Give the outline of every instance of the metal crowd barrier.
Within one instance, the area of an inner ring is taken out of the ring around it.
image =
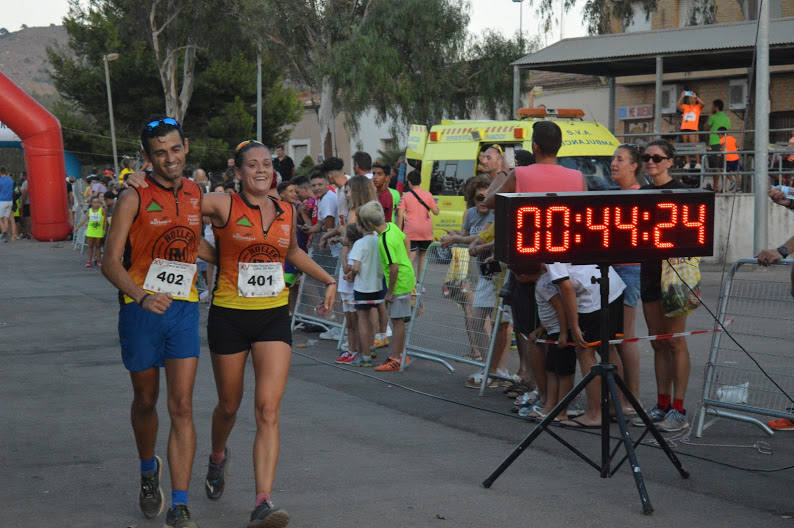
[[[341,299],[337,297],[330,313],[323,317],[316,312],[316,308],[325,300],[325,285],[319,281],[304,273],[301,277],[298,296],[293,312],[291,326],[293,332],[297,324],[301,322],[320,326],[328,330],[335,328],[339,329],[340,336],[337,342],[338,349],[344,336],[345,320]],[[338,258],[332,255],[328,248],[322,248],[311,246],[308,252],[308,256],[334,278],[338,277],[340,263]]]
[[[417,283],[415,300],[411,319],[406,330],[406,343],[402,364],[410,351],[410,356],[441,362],[451,371],[455,370],[450,361],[477,366],[484,370],[492,355],[495,334],[490,328],[497,327],[499,310],[494,309],[498,295],[493,282],[481,277],[477,258],[469,256],[466,245],[443,248],[437,243],[432,243],[426,253],[422,274]],[[478,283],[481,289],[477,293]],[[483,376],[485,383],[488,376]]]
[[[87,226],[83,226],[78,230],[73,233],[73,250],[79,250],[81,255],[83,254],[87,246],[85,239]],[[76,226],[81,222],[86,213],[81,206],[75,213],[74,224]]]
[[[790,397],[794,398],[794,372],[791,367],[794,359],[794,301],[791,276],[793,260],[784,260],[767,268],[759,265],[756,259],[742,259],[733,266],[727,277],[720,297],[718,317],[721,322],[733,318],[733,324],[726,329]],[[713,333],[710,355],[706,366],[701,409],[695,424],[696,437],[701,437],[714,420],[706,422],[706,415],[737,420],[757,425],[769,435],[774,434],[765,421],[756,416],[794,419],[794,404],[780,389],[775,386],[729,336],[724,333]]]

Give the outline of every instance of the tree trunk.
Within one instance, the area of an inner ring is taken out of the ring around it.
[[[325,159],[336,155],[337,151],[335,128],[335,121],[336,115],[334,107],[333,96],[334,89],[329,77],[323,77],[320,96],[320,105],[317,111],[320,131],[320,137],[324,147],[324,152],[323,154]]]

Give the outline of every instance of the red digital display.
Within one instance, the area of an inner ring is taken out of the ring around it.
[[[713,255],[714,194],[709,191],[675,189],[668,190],[587,192],[574,193],[500,194],[496,198],[495,217],[495,252],[498,259],[511,265],[526,262],[566,262],[589,263],[629,262],[651,258]]]

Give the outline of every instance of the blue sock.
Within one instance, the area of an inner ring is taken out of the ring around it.
[[[153,472],[156,468],[156,461],[155,457],[150,458],[152,459],[146,460],[140,459],[140,470],[142,473]]]
[[[181,504],[187,506],[188,502],[188,490],[172,490],[172,508],[176,505]]]

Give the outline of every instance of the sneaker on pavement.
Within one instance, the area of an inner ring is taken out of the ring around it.
[[[389,345],[389,341],[388,337],[386,337],[382,339],[375,339],[374,342],[374,347],[377,348],[381,348],[386,347]]]
[[[382,372],[388,372],[399,371],[401,363],[399,358],[390,357],[382,364],[376,367],[375,366],[375,371]]]
[[[275,507],[271,501],[265,500],[253,510],[247,528],[282,528],[286,527],[289,521],[289,515],[287,511]]]
[[[482,380],[483,375],[482,372],[478,372],[469,376],[465,383],[465,387],[477,389],[481,387]]]
[[[141,481],[139,497],[139,506],[144,516],[148,519],[152,519],[158,516],[163,510],[165,503],[165,498],[160,483],[162,472],[162,459],[158,456],[154,456],[156,466],[151,475],[141,473]]]
[[[197,524],[191,520],[190,513],[186,505],[178,504],[168,510],[166,517],[166,526],[176,528],[198,528]]]
[[[664,420],[667,412],[663,410],[656,404],[652,409],[646,412],[652,422],[656,423],[660,422]],[[639,415],[631,420],[632,425],[641,427],[645,425],[641,417]]]
[[[665,416],[664,420],[663,420],[656,425],[658,429],[663,432],[677,432],[685,429],[690,426],[686,418],[686,414],[681,412],[676,409],[670,409]]]
[[[771,429],[779,431],[789,431],[794,430],[794,421],[784,418],[768,421],[768,425]]]
[[[330,340],[338,340],[341,336],[341,331],[338,327],[334,327],[324,332],[320,333],[318,337],[321,339]]]
[[[354,354],[349,353],[351,352],[344,351],[339,355],[335,361],[335,363],[340,364],[348,364],[353,360],[354,356]]]
[[[372,361],[370,356],[361,354],[360,353],[356,353],[354,358],[350,361],[349,365],[356,367],[363,367],[365,368],[372,367]]]
[[[224,452],[224,460],[218,464],[213,463],[211,456],[209,460],[207,475],[205,481],[205,491],[208,498],[212,500],[216,500],[220,498],[224,492],[225,482],[225,474],[229,460],[229,450],[227,447]]]

